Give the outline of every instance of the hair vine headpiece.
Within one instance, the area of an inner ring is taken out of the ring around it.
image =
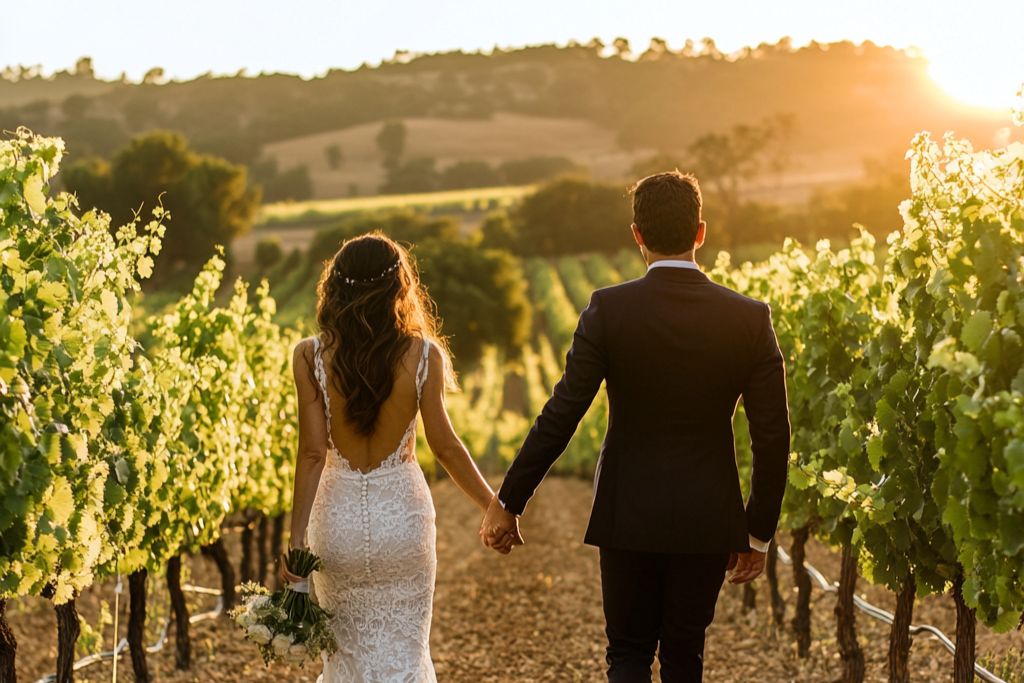
[[[391,273],[397,270],[401,262],[397,261],[387,268],[378,275],[373,277],[362,279],[352,278],[342,275],[341,274],[340,269],[338,272],[341,276],[344,283],[349,285],[358,284],[367,284],[381,280]]]

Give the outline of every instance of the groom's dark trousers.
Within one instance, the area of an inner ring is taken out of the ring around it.
[[[766,542],[774,536],[785,486],[790,435],[784,369],[768,306],[712,282],[698,269],[655,266],[645,277],[595,292],[581,316],[562,376],[508,471],[498,495],[506,509],[520,515],[546,473],[564,449],[604,381],[609,399],[609,421],[596,470],[594,504],[584,542],[600,547],[609,681],[618,682],[651,681],[651,663],[657,650],[665,683],[701,681],[705,631],[711,621],[730,552],[749,552],[749,535]],[[735,459],[732,419],[740,397],[746,410],[754,458],[750,494],[744,505]]]

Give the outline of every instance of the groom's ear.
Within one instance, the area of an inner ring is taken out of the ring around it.
[[[707,225],[705,221],[701,220],[698,225],[697,233],[696,234],[694,244],[694,249],[697,249],[703,246],[706,236],[706,229]]]
[[[645,247],[643,237],[635,223],[633,223],[630,225],[634,240],[639,247]]]

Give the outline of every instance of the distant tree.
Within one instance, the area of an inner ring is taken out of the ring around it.
[[[451,165],[445,168],[441,175],[440,182],[440,189],[458,189],[478,187],[488,187],[502,184],[501,175],[487,162],[480,160],[464,160]]]
[[[280,239],[275,236],[262,239],[257,243],[255,250],[255,262],[260,272],[265,272],[278,263],[283,257],[284,253],[282,248]]]
[[[640,56],[640,61],[656,61],[668,55],[672,54],[665,39],[652,36],[648,49],[643,52]]]
[[[716,60],[721,59],[723,55],[712,38],[708,37],[703,37],[700,42],[702,47],[700,52],[700,56],[709,57]]]
[[[81,196],[83,208],[91,208],[87,197],[94,198],[98,206],[112,215],[115,223],[124,223],[136,212],[160,202],[171,214],[161,253],[156,260],[154,280],[158,282],[184,268],[198,267],[212,255],[216,244],[229,246],[233,238],[248,229],[260,199],[259,191],[249,186],[246,169],[215,157],[195,153],[180,134],[158,131],[134,139],[115,156],[111,164],[81,164],[64,179],[67,188]]]
[[[529,184],[550,179],[563,174],[578,172],[582,169],[570,159],[563,157],[536,156],[520,159],[509,160],[502,163],[498,169],[506,184],[516,185]]]
[[[447,335],[454,355],[462,363],[471,363],[479,359],[486,344],[495,344],[507,349],[519,349],[528,339],[532,309],[526,295],[525,279],[519,260],[504,251],[484,249],[467,242],[436,239],[428,239],[415,244],[413,253],[424,283],[438,305],[438,311],[443,321],[442,332]]]
[[[486,248],[501,249],[512,251],[519,251],[519,244],[517,234],[507,211],[499,210],[491,213],[487,216],[480,227],[481,245]]]
[[[375,139],[376,143],[384,158],[384,166],[396,166],[405,149],[406,137],[406,125],[401,121],[386,121],[382,126]]]
[[[633,54],[628,39],[623,37],[618,37],[613,40],[612,45],[615,55],[620,58],[625,59],[629,58]]]
[[[337,170],[341,167],[343,160],[343,153],[339,144],[332,144],[325,148],[324,152],[327,163],[331,170]]]
[[[550,255],[583,253],[593,251],[615,251],[629,245],[629,226],[631,222],[631,208],[623,187],[575,178],[564,178],[550,182],[525,198],[511,214],[513,230],[517,240],[517,252],[524,255]]]
[[[74,69],[74,74],[77,76],[90,79],[94,78],[94,72],[92,58],[90,57],[84,56],[77,59]]]
[[[142,82],[146,84],[159,84],[165,82],[165,70],[161,67],[155,67],[150,69],[144,74]]]
[[[690,145],[688,150],[693,162],[693,167],[702,184],[710,188],[727,215],[735,213],[743,201],[743,187],[754,178],[767,173],[778,175],[785,170],[787,159],[784,151],[792,129],[791,117],[782,116],[768,119],[759,124],[738,124],[726,133],[711,133],[701,136]]]
[[[418,192],[430,192],[438,189],[440,178],[436,168],[436,159],[427,157],[413,158],[401,165],[396,165],[389,168],[385,182],[380,190],[383,194],[394,194]]]

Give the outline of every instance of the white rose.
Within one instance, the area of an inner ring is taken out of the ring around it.
[[[262,607],[270,601],[270,597],[265,595],[257,595],[252,598],[248,606],[249,610],[254,610]]]
[[[245,623],[247,615],[249,614],[245,611],[239,611],[234,617],[234,622],[240,626],[246,627],[249,625]]]
[[[283,634],[278,634],[271,642],[271,646],[275,654],[282,657],[288,653],[293,641],[290,636]]]
[[[251,612],[247,612],[242,615],[243,619],[242,624],[243,627],[247,628],[257,623],[255,616]]]
[[[288,651],[288,658],[292,661],[297,663],[302,661],[307,657],[308,651],[306,645],[299,643],[301,644],[295,644],[290,647]]]
[[[271,642],[273,635],[269,628],[261,624],[254,624],[248,627],[247,632],[248,638],[257,644],[264,645]]]

